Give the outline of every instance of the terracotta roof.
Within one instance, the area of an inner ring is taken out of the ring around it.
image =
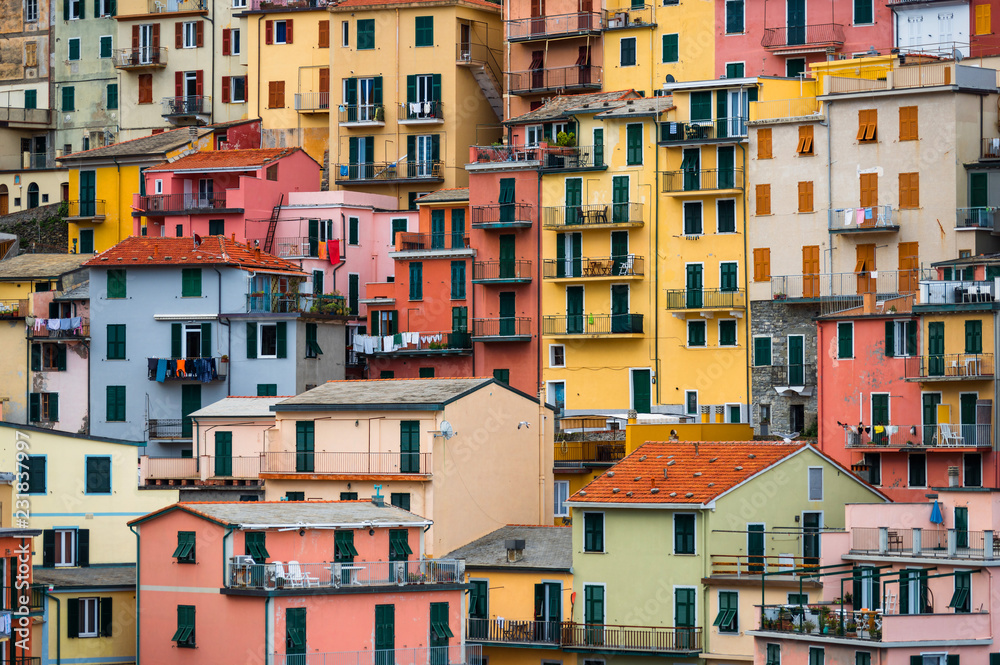
[[[573,95],[562,95],[552,98],[540,107],[523,115],[507,120],[504,124],[511,125],[532,123],[566,118],[572,112],[591,112],[595,113],[619,106],[615,103],[628,99],[638,99],[642,98],[632,89],[616,91],[593,93],[584,93]]]
[[[610,108],[595,115],[597,119],[614,118],[624,118],[648,116],[653,117],[675,108],[671,95],[626,101],[617,105],[612,104]],[[578,112],[590,110],[586,109],[573,109]]]
[[[483,0],[345,0],[330,5],[331,11],[336,11],[341,8],[347,9],[361,7],[373,7],[391,5],[437,4],[440,5],[467,4],[490,9],[499,13],[502,9],[500,4]]]
[[[160,164],[146,170],[146,172],[168,172],[188,170],[229,169],[237,168],[258,169],[269,163],[301,150],[301,148],[256,149],[201,151],[190,154],[173,161]]]
[[[705,504],[756,474],[805,448],[805,444],[752,442],[647,442],[570,498],[572,502],[587,503],[659,504]]]
[[[222,236],[210,236],[203,239],[201,245],[195,249],[193,237],[150,237],[134,236],[126,239],[83,264],[92,267],[116,267],[126,265],[140,266],[147,265],[228,265],[247,270],[253,270],[301,275],[305,274],[296,264],[256,250]]]

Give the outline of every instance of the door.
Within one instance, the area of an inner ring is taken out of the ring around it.
[[[632,408],[638,413],[651,413],[651,372],[647,369],[634,369],[631,371],[632,377]]]
[[[548,383],[550,392],[549,396],[549,400],[556,408],[556,414],[557,416],[561,415],[565,407],[565,383],[561,381]]]
[[[408,118],[430,118],[435,116],[432,102],[434,101],[433,86],[433,75],[417,75],[413,78],[415,87],[413,103],[417,106],[409,109]]]
[[[537,35],[544,34],[545,30],[544,5],[544,0],[531,0],[531,35]]]
[[[470,580],[469,627],[469,639],[486,639],[489,635],[488,592],[488,580]]]
[[[675,593],[674,617],[677,636],[678,648],[683,649],[693,648],[695,639],[694,628],[696,624],[695,609],[695,588],[676,588]]]
[[[582,273],[582,234],[577,233],[559,234],[557,238],[557,248],[556,277],[580,277]]]
[[[617,284],[611,286],[611,333],[631,333],[631,318],[629,312],[629,286]]]
[[[806,30],[806,13],[805,0],[787,0],[787,11],[786,15],[787,25],[787,44],[788,46],[805,44]]]
[[[603,645],[603,629],[605,618],[605,587],[595,585],[587,585],[584,587],[585,593],[584,621],[586,625],[586,645]]]
[[[976,412],[977,393],[962,393],[960,396],[960,418],[961,432],[965,445],[970,446],[975,446],[977,437]]]
[[[685,149],[683,152],[682,169],[683,175],[683,191],[695,191],[700,189],[700,148],[694,148],[692,149]]]
[[[614,176],[612,182],[612,221],[615,223],[623,223],[628,222],[629,176]]]
[[[583,314],[584,304],[584,288],[581,286],[570,286],[566,288],[566,332],[570,334],[580,334],[584,332],[584,318]]]
[[[516,277],[515,240],[515,235],[510,234],[499,236],[499,279],[512,279]]]
[[[358,79],[358,112],[357,119],[362,122],[375,120],[375,79],[370,77]]]
[[[80,192],[79,213],[81,217],[91,217],[95,215],[96,211],[96,171],[80,171],[79,176]]]
[[[202,178],[204,179],[199,179],[199,206],[205,208],[212,207],[214,196],[214,183],[212,179]]]
[[[582,179],[567,179],[565,183],[565,193],[566,197],[565,208],[565,221],[566,225],[582,223],[581,207],[582,203]]]
[[[181,385],[181,392],[182,437],[189,438],[192,434],[192,422],[190,416],[191,413],[201,408],[201,385]]]
[[[534,623],[533,637],[535,641],[548,642],[558,641],[560,633],[559,631],[561,619],[561,587],[559,583],[546,582],[534,585]]]
[[[804,336],[800,335],[788,335],[788,382],[790,386],[804,386]]]
[[[703,270],[701,265],[693,264],[689,264],[686,268],[686,308],[691,309],[701,308],[703,301]]]
[[[153,24],[142,24],[138,26],[138,35],[139,39],[138,48],[139,50],[137,54],[133,54],[133,58],[137,55],[139,64],[151,64],[154,57],[158,56],[158,53],[154,54],[152,41],[153,31]]]
[[[876,292],[877,288],[877,279],[871,275],[876,271],[875,256],[875,244],[860,244],[856,246],[856,251],[857,295]]]
[[[919,285],[918,258],[918,242],[901,242],[898,246],[898,255],[899,283],[898,288],[900,293],[914,293]]]
[[[5,184],[0,185],[0,217],[9,214],[9,191],[7,185]]]
[[[733,146],[723,146],[718,148],[717,152],[718,178],[718,189],[730,189],[735,187],[735,155]]]
[[[631,275],[633,267],[629,258],[629,235],[627,231],[613,231],[611,234],[611,258],[613,263],[612,272],[613,275]]]
[[[816,298],[820,296],[820,281],[819,274],[820,270],[819,251],[819,246],[803,246],[802,251],[802,268],[803,292],[802,296],[805,298]]]
[[[747,90],[743,89],[737,89],[728,91],[728,128],[729,136],[747,136],[747,131],[746,124],[749,114],[749,96]],[[716,125],[721,128],[725,127],[724,123],[720,122]],[[728,150],[734,151],[734,147],[729,147]]]
[[[943,376],[945,370],[944,347],[944,322],[928,322],[927,359],[927,373],[931,376]]]
[[[969,206],[972,208],[982,209],[988,207],[988,173],[969,173]],[[981,212],[977,210],[971,213],[975,215],[981,215],[985,219],[987,216],[986,210]]]
[[[880,433],[875,431],[875,426],[885,426],[889,424],[890,410],[889,404],[890,400],[888,394],[872,394],[871,398],[872,420],[872,424],[873,428],[871,436],[872,441],[879,445],[885,445],[889,442],[884,431]]]
[[[232,476],[232,432],[227,432],[217,431],[215,434],[215,452],[214,475],[222,477]]]
[[[375,605],[375,665],[394,665],[394,605]]]
[[[512,336],[516,334],[516,294],[513,292],[501,292],[499,295],[499,334],[502,336]]]
[[[765,551],[764,524],[747,524],[748,533],[747,537],[748,567],[748,572],[752,574],[762,574],[765,570]]]
[[[937,393],[924,393],[922,397],[923,433],[923,441],[924,445],[933,445],[937,434],[938,414],[938,407],[941,402],[941,394]]]
[[[968,513],[968,507],[954,507],[954,521],[956,533],[957,547],[965,549],[969,548]]]
[[[899,614],[922,614],[926,608],[927,595],[927,570],[919,570],[909,569],[900,571],[899,582],[900,591],[899,596]]]
[[[435,602],[430,604],[430,631],[429,648],[430,654],[429,665],[449,665],[449,639],[453,634],[449,626],[449,602]]]
[[[329,109],[330,89],[330,71],[328,67],[319,68],[318,76],[319,104],[318,108],[323,109]]]
[[[297,472],[313,472],[315,459],[314,444],[314,422],[298,421],[296,424],[296,452],[295,459]]]
[[[820,541],[821,513],[817,512],[805,512],[803,515],[803,556],[805,565],[818,565],[820,554]]]
[[[415,137],[417,158],[416,170],[415,175],[419,177],[432,175],[433,159],[433,137],[430,135],[419,135]]]
[[[308,235],[309,257],[319,257],[319,220],[315,219],[310,219],[308,222]]]
[[[286,636],[286,651],[287,657],[284,662],[288,665],[306,665],[306,608],[301,607],[286,608],[285,614]]]
[[[443,210],[433,210],[431,216],[431,249],[443,249],[445,246],[445,214]]]
[[[471,26],[467,23],[460,23],[460,48],[463,55],[463,59],[467,61],[471,59]]]
[[[420,442],[419,421],[400,421],[400,471],[403,473],[420,473]]]
[[[94,229],[81,229],[79,232],[79,252],[82,254],[89,254],[94,253]]]

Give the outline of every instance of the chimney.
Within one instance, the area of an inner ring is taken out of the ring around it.
[[[261,257],[261,251],[259,247],[255,247],[254,250],[254,257],[259,260]]]
[[[523,552],[525,548],[525,539],[507,539],[505,542],[505,547],[507,551],[507,559],[509,563],[513,563],[520,562],[523,558]]]
[[[872,314],[876,313],[876,293],[865,293],[863,296],[863,314]]]
[[[373,495],[371,499],[372,504],[378,507],[385,507],[384,496],[378,495]]]

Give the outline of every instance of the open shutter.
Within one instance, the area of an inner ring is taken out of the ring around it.
[[[69,5],[69,0],[63,0],[63,20],[67,22],[70,18]]]
[[[915,321],[909,321],[906,325],[906,351],[908,356],[917,356],[917,325]]]
[[[383,102],[383,78],[380,76],[373,78],[373,101],[375,105],[381,105]]]
[[[265,23],[265,44],[269,45],[273,44],[273,20],[266,20]]]
[[[140,48],[140,30],[139,25],[132,25],[132,34],[131,45],[134,50]]]
[[[175,24],[175,49],[183,49],[183,23],[179,22]]]
[[[254,322],[246,322],[246,357],[249,359],[253,359],[257,358],[257,324]]]
[[[223,103],[229,103],[231,98],[231,83],[230,81],[231,77],[222,77],[222,99]]]
[[[413,135],[407,135],[407,161],[413,163],[416,159],[416,137]]]
[[[437,163],[440,159],[440,135],[436,134],[432,136],[432,161]]]
[[[204,95],[203,88],[203,70],[196,70],[196,96],[201,97]]]
[[[90,565],[89,554],[89,529],[79,529],[77,533],[77,544],[78,548],[77,557],[77,564],[83,567],[87,567]]]
[[[31,371],[41,371],[41,362],[42,350],[41,345],[36,343],[31,345]]]
[[[184,97],[183,72],[177,71],[175,74],[175,97]]]
[[[171,327],[171,358],[180,358],[182,353],[182,333],[183,325],[179,323],[173,323]]]
[[[201,356],[204,358],[209,358],[212,354],[212,323],[201,323]]]
[[[39,422],[41,418],[41,398],[39,393],[29,393],[29,422]]]
[[[112,634],[112,628],[113,606],[111,597],[101,597],[99,600],[99,614],[100,624],[99,622],[100,635],[104,637],[110,637]]]
[[[277,358],[287,358],[287,322],[281,321],[276,323],[276,334]]]
[[[55,560],[55,531],[51,529],[47,529],[43,531],[43,545],[42,549],[43,555],[43,567],[53,567]]]
[[[441,92],[442,85],[441,74],[432,74],[432,101],[440,102],[442,97]]]
[[[60,371],[66,371],[67,359],[67,345],[63,344],[58,344],[56,350],[56,369]]]
[[[160,48],[160,25],[157,23],[152,25],[152,40],[151,45],[153,50],[156,51]],[[156,62],[159,62],[158,58]],[[158,54],[156,57],[159,58]]]
[[[293,19],[286,19],[286,44],[293,44]]]
[[[203,47],[204,43],[204,21],[197,21],[196,24],[196,47]]]
[[[222,56],[229,56],[231,53],[231,30],[228,28],[224,28],[222,35]]]
[[[407,103],[414,103],[416,100],[416,75],[407,75]]]
[[[71,598],[67,600],[67,636],[70,638],[79,638],[79,598]]]
[[[59,420],[58,403],[58,393],[48,393],[48,420],[51,422],[56,422]]]
[[[895,323],[892,319],[885,322],[885,346],[884,353],[886,357],[894,357],[894,350],[895,342],[894,335]]]

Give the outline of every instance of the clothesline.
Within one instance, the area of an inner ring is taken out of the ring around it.
[[[416,349],[432,343],[441,343],[444,339],[444,333],[422,334],[416,332],[404,332],[391,335],[380,336],[361,334],[355,334],[352,341],[352,346],[355,353],[375,354],[380,352],[387,353],[412,347]]]
[[[191,379],[203,382],[210,382],[218,378],[215,358],[196,358],[176,359],[148,358],[148,377],[159,382],[163,382],[168,379]]]
[[[36,331],[48,330],[53,331],[77,331],[82,330],[82,317],[76,317],[43,319],[45,318],[36,318],[33,329]]]

